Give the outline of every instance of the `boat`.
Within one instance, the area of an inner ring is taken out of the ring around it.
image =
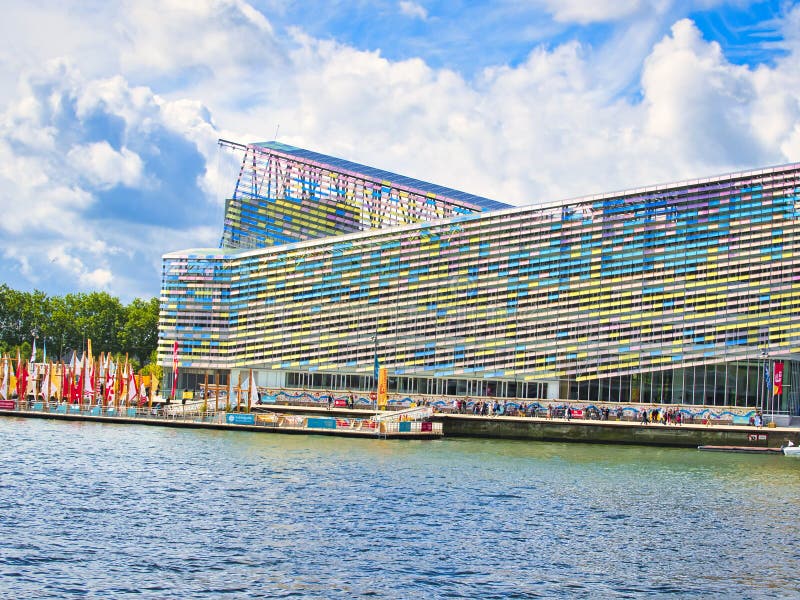
[[[789,445],[782,448],[784,455],[788,456],[792,456],[800,458],[800,446]]]
[[[723,452],[741,453],[762,454],[782,454],[782,448],[774,447],[763,447],[741,446],[726,446],[706,445],[698,446],[698,450],[704,451]]]

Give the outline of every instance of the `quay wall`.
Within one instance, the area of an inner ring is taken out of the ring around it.
[[[484,416],[436,413],[431,420],[442,423],[443,437],[464,437],[609,444],[625,444],[675,447],[726,446],[774,448],[782,446],[789,440],[800,447],[800,427],[759,427],[716,424],[708,426],[696,424],[670,425],[652,424],[644,425],[630,421],[608,421],[552,419],[525,417]],[[0,410],[0,416],[37,418],[175,427],[249,431],[270,431],[284,433],[338,435],[338,430],[279,429],[177,418],[137,418],[63,414],[22,411]],[[369,418],[375,411],[346,409],[310,409],[306,407],[276,406],[271,409],[301,415],[325,415],[348,418]],[[359,437],[375,437],[374,433],[352,431],[346,434]],[[413,438],[413,435],[403,434],[397,437]],[[263,409],[257,412],[269,412]]]
[[[724,425],[716,424],[711,426],[691,424],[677,425],[643,424],[627,421],[607,421],[548,419],[512,417],[488,417],[453,414],[437,414],[432,418],[443,423],[444,437],[471,437],[546,441],[649,445],[655,446],[692,447],[704,445],[717,446],[779,447],[789,440],[800,446],[800,428],[778,428]]]

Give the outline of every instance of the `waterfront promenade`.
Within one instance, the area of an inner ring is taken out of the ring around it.
[[[297,406],[287,405],[258,405],[251,413],[197,410],[196,406],[173,405],[159,408],[130,408],[109,412],[97,408],[69,411],[38,406],[29,410],[0,410],[0,416],[103,422],[186,428],[224,429],[275,433],[332,435],[367,438],[432,439],[439,437],[462,437],[612,444],[626,444],[675,447],[721,446],[764,448],[777,448],[790,441],[800,446],[800,427],[758,427],[728,423],[643,424],[634,420],[608,420],[552,418],[536,416],[513,416],[436,413],[424,421],[388,421],[396,411],[380,411],[362,408],[329,408],[325,406]]]

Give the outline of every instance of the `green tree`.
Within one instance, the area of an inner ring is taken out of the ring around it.
[[[141,369],[140,374],[151,376],[157,383],[159,387],[163,379],[163,367],[157,363],[157,350],[153,349],[149,357],[149,363]]]
[[[159,302],[157,298],[147,299],[135,299],[126,307],[118,299],[105,292],[80,293],[49,297],[42,291],[24,292],[15,290],[4,284],[0,284],[0,350],[15,354],[18,347],[27,343],[26,358],[30,356],[30,345],[35,337],[37,344],[37,357],[41,359],[43,347],[47,345],[48,357],[68,359],[73,351],[80,352],[86,348],[88,339],[92,339],[93,353],[110,352],[117,354],[130,354],[132,362],[141,363],[146,362],[157,345]]]
[[[123,350],[118,338],[118,333],[125,322],[125,310],[119,299],[111,296],[105,292],[93,292],[84,296],[78,322],[84,330],[86,337],[92,340],[93,350],[96,355],[100,351],[113,352]]]
[[[34,336],[39,337],[48,318],[46,312],[48,304],[47,297],[43,292],[36,290],[30,293],[14,290],[3,284],[0,288],[0,337],[7,345],[18,345],[25,341],[31,341]]]
[[[136,298],[125,309],[125,320],[120,333],[120,340],[122,347],[143,362],[149,358],[153,362],[152,355],[157,346],[158,336],[159,298],[147,300]]]

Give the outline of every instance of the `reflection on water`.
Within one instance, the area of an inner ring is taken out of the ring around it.
[[[783,457],[709,453],[680,449],[484,440],[384,441],[6,419],[0,419],[0,454],[3,473],[0,489],[0,587],[3,597],[136,596],[148,598],[222,597],[459,597],[480,598],[673,596],[680,597],[797,597],[800,529],[796,515],[800,488],[800,461]]]

